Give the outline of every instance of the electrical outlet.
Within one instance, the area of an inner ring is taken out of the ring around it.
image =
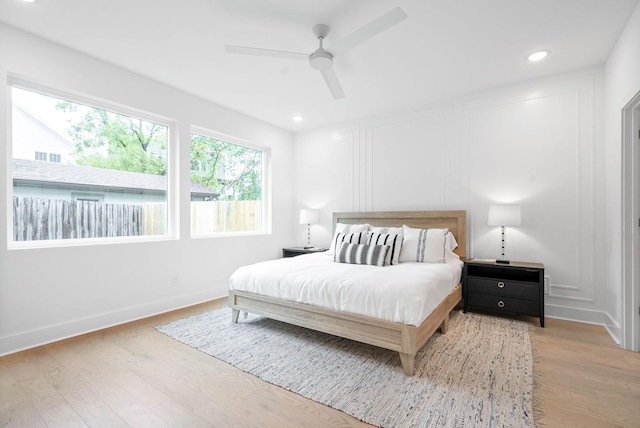
[[[176,275],[172,275],[171,279],[171,283],[172,287],[176,287],[179,286],[179,277]]]
[[[550,276],[546,276],[545,274],[544,279],[544,294],[547,295],[549,294],[550,290],[549,291],[550,283]]]

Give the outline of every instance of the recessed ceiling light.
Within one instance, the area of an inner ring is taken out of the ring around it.
[[[21,0],[24,2],[30,3],[36,1],[34,0]]]
[[[301,122],[303,119],[304,118],[300,115],[297,114],[292,116],[292,120],[296,122]]]
[[[534,53],[533,53],[528,56],[528,60],[532,62],[536,62],[541,60],[547,56],[549,52],[545,51],[539,51]]]

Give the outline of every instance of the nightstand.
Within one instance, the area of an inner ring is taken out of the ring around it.
[[[486,310],[508,314],[519,314],[539,317],[541,327],[544,327],[544,265],[537,263],[513,262],[509,264],[497,264],[492,262],[476,261],[472,259],[465,262],[463,273],[463,282],[464,312],[473,309]]]
[[[283,258],[290,257],[294,257],[300,255],[320,252],[327,251],[327,248],[319,248],[313,247],[309,248],[301,247],[290,247],[286,248],[283,248],[282,253]]]

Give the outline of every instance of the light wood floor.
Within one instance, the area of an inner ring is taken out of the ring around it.
[[[0,358],[0,427],[166,427],[339,427],[368,426],[345,414],[261,381],[226,364],[181,344],[157,332],[155,326],[211,309],[227,302],[222,301],[204,304],[70,339]],[[548,319],[547,328],[535,328],[534,348],[538,355],[536,369],[541,371],[538,393],[544,402],[544,415],[539,421],[548,427],[588,426],[599,427],[640,427],[640,354],[621,350],[601,327]]]

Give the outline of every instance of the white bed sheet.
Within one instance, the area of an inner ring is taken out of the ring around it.
[[[230,289],[242,291],[323,307],[334,310],[363,315],[389,321],[419,326],[460,281],[463,263],[459,260],[449,260],[445,263],[421,263],[409,262],[383,267],[337,263],[333,261],[333,256],[325,253],[316,253],[262,262],[240,268],[230,277]]]

